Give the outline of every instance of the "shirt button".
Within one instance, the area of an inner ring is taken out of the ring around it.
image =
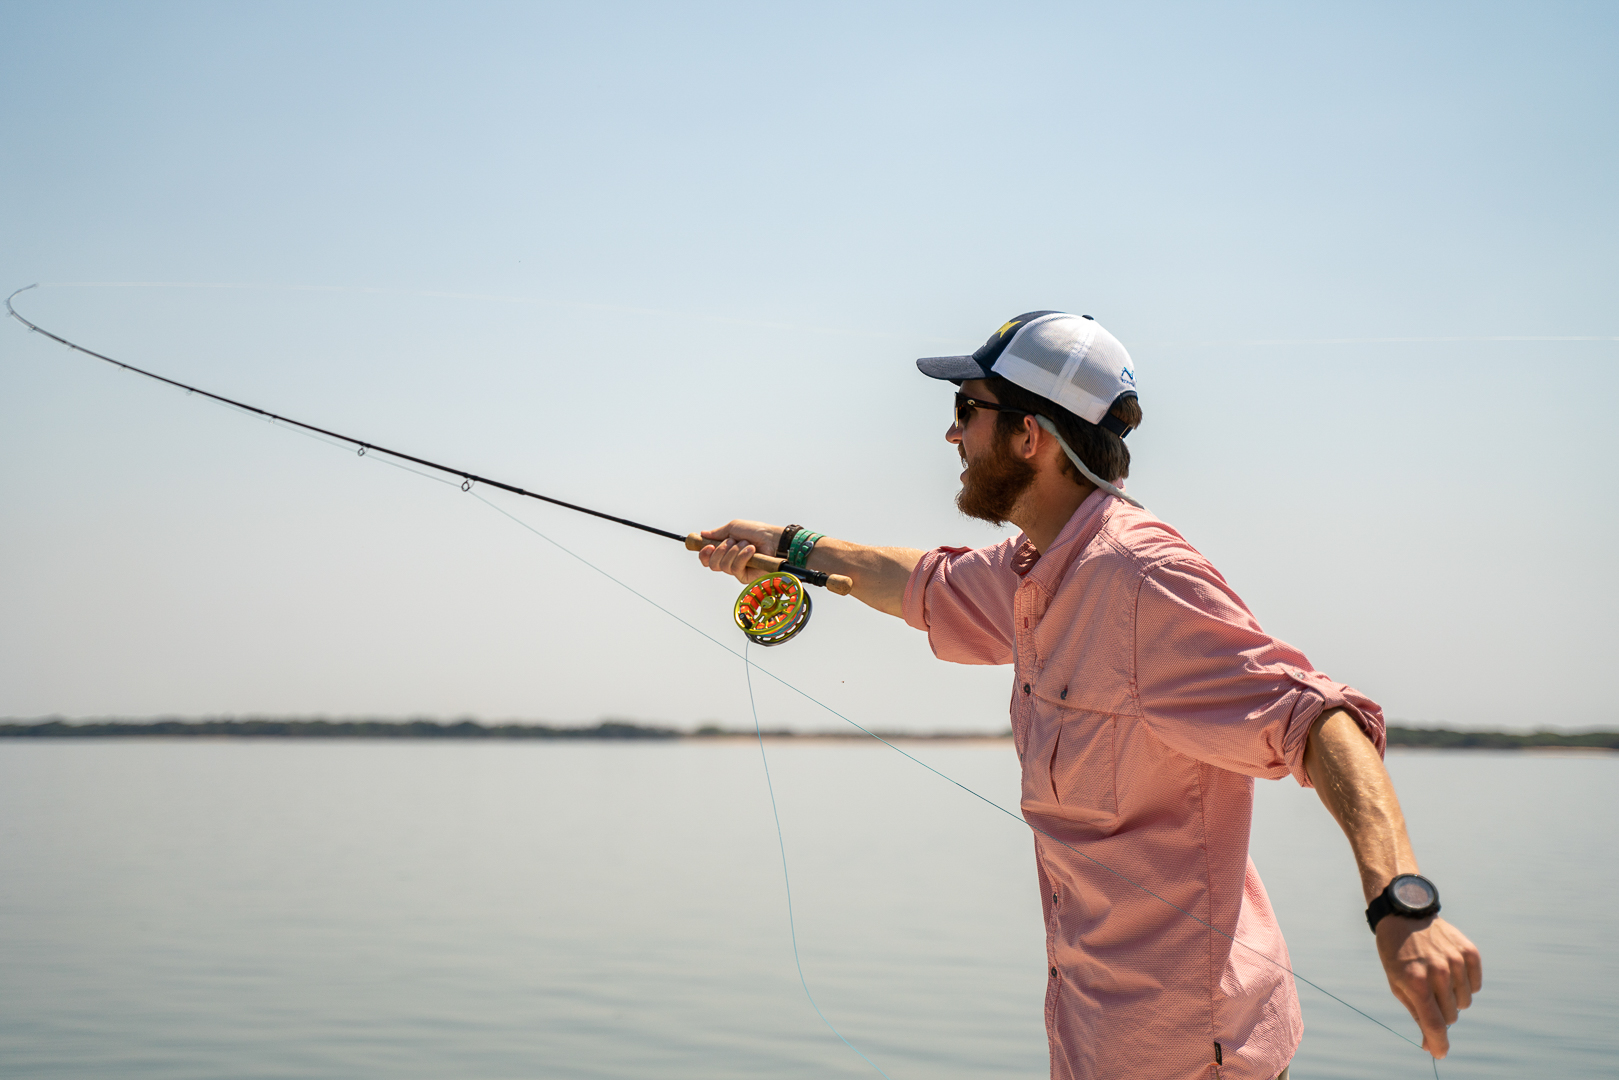
[[[1022,685],[1022,691],[1026,694],[1030,693],[1030,686],[1027,682]]]
[[[1054,965],[1050,969],[1050,976],[1055,979],[1058,975],[1058,970]]]
[[[1060,693],[1060,698],[1065,701],[1068,694],[1068,688],[1064,687]]]
[[[1058,894],[1055,890],[1052,895],[1052,900],[1053,904],[1058,903]]]

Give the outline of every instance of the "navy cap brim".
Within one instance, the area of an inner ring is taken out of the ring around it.
[[[971,355],[930,357],[917,359],[916,365],[922,373],[932,378],[960,383],[969,380],[985,378],[987,373],[983,366]]]

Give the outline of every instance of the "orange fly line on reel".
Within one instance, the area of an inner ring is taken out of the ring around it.
[[[734,607],[734,620],[752,642],[768,647],[782,644],[797,635],[807,625],[812,609],[811,597],[795,573],[779,570],[758,577],[744,588]]]

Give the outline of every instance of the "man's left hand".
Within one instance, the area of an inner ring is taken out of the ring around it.
[[[1376,930],[1377,946],[1392,992],[1404,1004],[1423,1032],[1423,1047],[1436,1058],[1444,1058],[1449,1050],[1447,1027],[1458,1019],[1459,1010],[1470,1007],[1472,996],[1482,988],[1482,969],[1479,951],[1462,933],[1438,916],[1414,920],[1391,914],[1379,920]]]

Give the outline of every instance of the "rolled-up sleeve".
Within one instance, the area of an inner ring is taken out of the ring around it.
[[[1386,746],[1382,709],[1371,699],[1313,669],[1302,652],[1266,633],[1213,567],[1197,560],[1179,560],[1153,569],[1143,577],[1137,602],[1135,657],[1138,695],[1144,718],[1156,736],[1176,751],[1232,772],[1275,779],[1290,773],[1304,786],[1310,786],[1303,762],[1310,728],[1324,710],[1346,708],[1382,755]]]
[[[931,649],[938,658],[956,663],[992,665],[1012,664],[1014,657],[1012,618],[1013,597],[1020,579],[1011,568],[1012,540],[985,549],[941,547],[924,554],[908,580],[903,599],[903,615],[907,623],[928,633]]]

